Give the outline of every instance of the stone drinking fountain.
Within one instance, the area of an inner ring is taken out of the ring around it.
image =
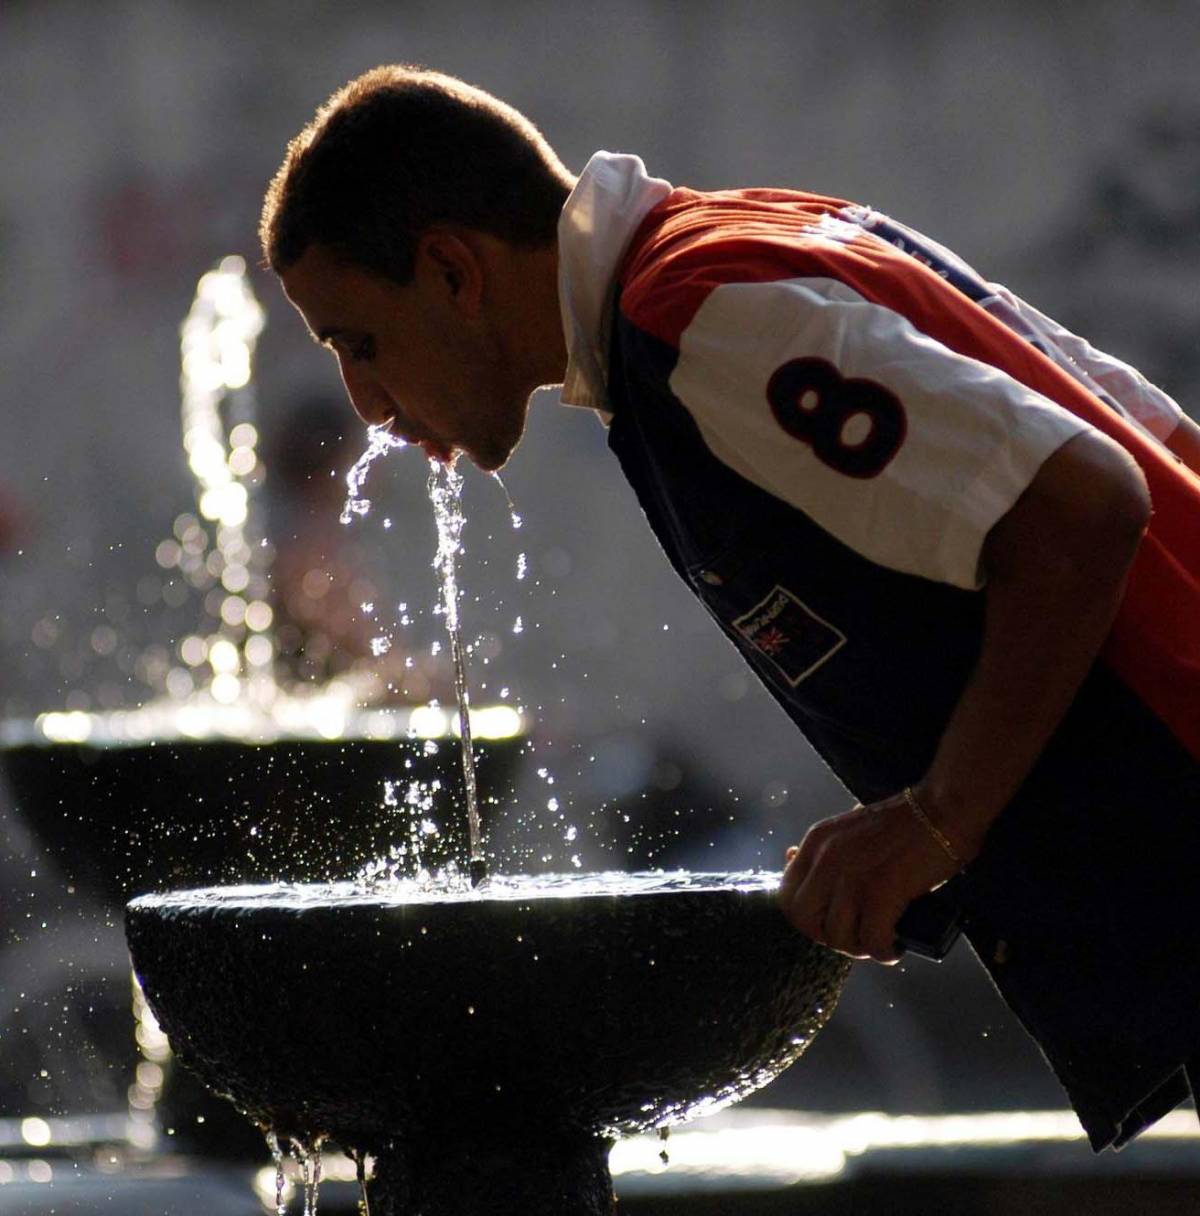
[[[799,1056],[833,1011],[849,962],[794,933],[775,904],[778,875],[592,875],[534,879],[493,878],[479,891],[366,893],[348,885],[213,889],[140,897],[127,906],[126,929],[134,965],[148,1000],[180,1060],[264,1129],[309,1156],[326,1140],[374,1167],[364,1193],[370,1216],[600,1216],[615,1205],[606,1159],[613,1137],[668,1126],[720,1108],[767,1083]]]

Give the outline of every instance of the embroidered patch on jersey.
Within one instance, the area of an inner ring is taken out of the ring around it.
[[[732,622],[733,628],[777,668],[792,687],[799,685],[848,641],[846,635],[816,614],[786,588],[776,585],[764,599],[746,614]]]

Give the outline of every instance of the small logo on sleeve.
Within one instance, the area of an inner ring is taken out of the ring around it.
[[[847,636],[819,616],[787,589],[776,585],[764,599],[747,613],[733,621],[733,628],[752,646],[778,669],[790,686],[795,687],[812,674],[846,643]]]

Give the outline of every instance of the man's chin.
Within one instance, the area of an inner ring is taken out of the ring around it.
[[[468,450],[466,454],[473,464],[481,471],[488,474],[498,472],[507,462],[513,449],[509,449],[502,452],[489,451],[485,452],[476,452]]]
[[[481,471],[491,474],[498,471],[505,466],[516,449],[524,433],[519,431],[515,436],[490,442],[485,446],[464,449],[467,456]]]

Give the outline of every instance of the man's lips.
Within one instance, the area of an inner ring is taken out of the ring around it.
[[[449,446],[434,440],[425,439],[417,442],[428,458],[445,464],[452,462],[453,449]]]
[[[438,460],[444,463],[450,460],[452,452],[452,447],[437,440],[426,438],[421,438],[390,428],[391,434],[407,445],[421,448],[428,458]]]
[[[410,432],[406,432],[397,425],[397,420],[394,415],[385,424],[392,435],[406,444],[421,448],[429,459],[445,463],[452,462],[454,455],[454,446],[443,441],[428,437],[422,438]]]

